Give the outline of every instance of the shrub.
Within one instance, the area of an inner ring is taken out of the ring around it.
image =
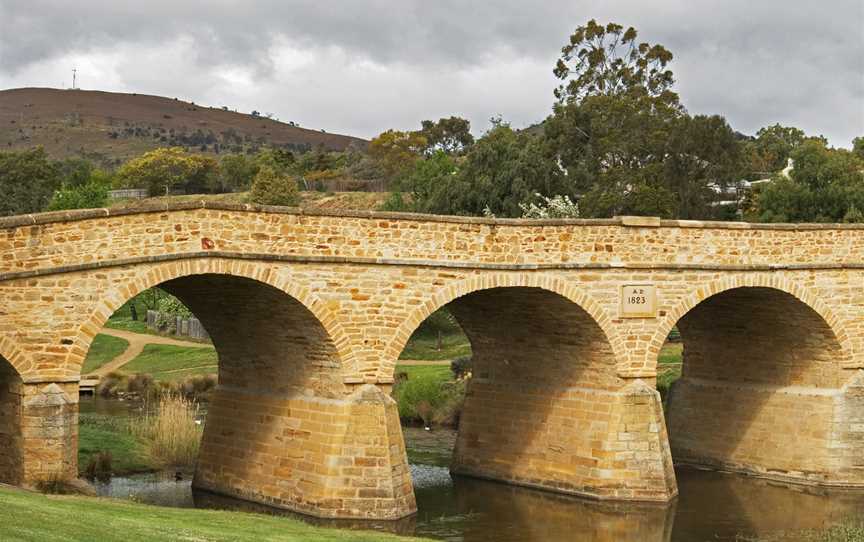
[[[48,494],[65,495],[82,495],[95,496],[95,492],[93,488],[84,481],[74,478],[70,479],[61,477],[58,475],[52,475],[44,479],[36,482],[35,486],[37,491]]]
[[[101,451],[91,457],[85,469],[85,476],[89,479],[95,479],[101,481],[107,481],[111,478],[113,471],[112,465],[113,457],[111,453],[107,451]]]
[[[443,382],[439,376],[424,375],[409,379],[400,380],[395,386],[393,394],[397,401],[400,418],[404,421],[411,422],[421,421],[428,427],[433,423],[439,425],[454,425],[458,423],[466,388],[465,382]]]
[[[443,384],[442,394],[443,399],[439,406],[435,409],[432,418],[434,424],[442,426],[457,427],[460,419],[465,397],[466,385],[465,381]]]
[[[108,184],[95,181],[91,181],[86,184],[75,186],[63,186],[59,189],[55,191],[49,204],[47,210],[52,211],[72,209],[78,209],[97,208],[105,206],[108,200]]]
[[[469,376],[473,370],[473,366],[472,357],[468,356],[462,356],[464,357],[459,357],[452,360],[450,367],[455,379],[461,379]]]
[[[153,377],[150,375],[141,373],[137,373],[127,378],[126,383],[126,392],[145,394],[150,390],[155,388],[155,383]]]
[[[415,407],[415,411],[422,421],[425,427],[430,427],[432,419],[433,411],[433,407],[429,402],[425,400],[420,400]]]
[[[268,166],[263,166],[255,176],[249,198],[252,202],[264,205],[272,205],[287,206],[296,205],[299,200],[299,191],[297,183],[294,178],[279,172]]]
[[[539,203],[520,203],[519,206],[522,211],[522,218],[545,219],[568,218],[579,218],[580,216],[578,204],[573,202],[567,195],[556,195],[550,198],[537,193],[535,197],[543,201]]]
[[[124,384],[124,376],[118,373],[112,372],[101,378],[95,392],[100,396],[105,398],[117,396]]]
[[[214,375],[201,375],[188,378],[178,385],[178,392],[187,398],[200,398],[214,389],[217,383],[217,377]]]

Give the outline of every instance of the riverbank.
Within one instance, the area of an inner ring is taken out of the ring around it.
[[[0,523],[0,541],[44,542],[59,541],[141,542],[171,540],[219,541],[232,542],[301,541],[334,542],[346,541],[369,542],[387,542],[419,540],[380,533],[316,527],[291,518],[248,513],[191,509],[167,508],[101,498],[73,496],[47,496],[0,485],[0,507],[3,519]]]

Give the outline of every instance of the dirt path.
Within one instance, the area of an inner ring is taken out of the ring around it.
[[[93,376],[100,377],[105,375],[120,368],[140,355],[147,344],[158,344],[184,347],[213,348],[210,344],[179,340],[161,336],[137,333],[118,329],[103,328],[100,333],[123,339],[129,343],[129,347],[121,354],[109,362],[85,376]]]

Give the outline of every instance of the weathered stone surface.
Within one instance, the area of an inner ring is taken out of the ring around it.
[[[0,219],[0,357],[0,478],[19,484],[76,472],[77,382],[89,345],[113,311],[142,290],[160,284],[193,308],[213,338],[220,358],[220,385],[209,417],[196,485],[325,517],[401,517],[415,509],[395,405],[387,401],[397,358],[414,329],[431,313],[448,303],[471,339],[477,363],[454,459],[454,471],[549,489],[612,499],[667,500],[676,492],[663,413],[654,386],[659,350],[672,327],[679,324],[686,343],[684,377],[672,392],[669,428],[675,459],[824,485],[864,485],[860,460],[864,439],[864,398],[858,376],[864,362],[864,228],[846,225],[756,225],[627,218],[606,220],[526,221],[372,213],[306,214],[292,210],[188,202],[146,210],[67,212]],[[623,285],[652,285],[657,305],[646,317],[622,318]]]

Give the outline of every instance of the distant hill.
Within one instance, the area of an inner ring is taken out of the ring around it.
[[[39,88],[0,90],[0,150],[18,149],[41,145],[53,158],[84,157],[106,166],[115,166],[132,157],[161,146],[181,146],[195,152],[218,154],[233,152],[253,152],[264,145],[302,151],[322,145],[329,150],[341,151],[353,145],[363,149],[368,142],[363,139],[308,129],[254,115],[234,112],[226,108],[204,106],[167,97],[94,91]]]

